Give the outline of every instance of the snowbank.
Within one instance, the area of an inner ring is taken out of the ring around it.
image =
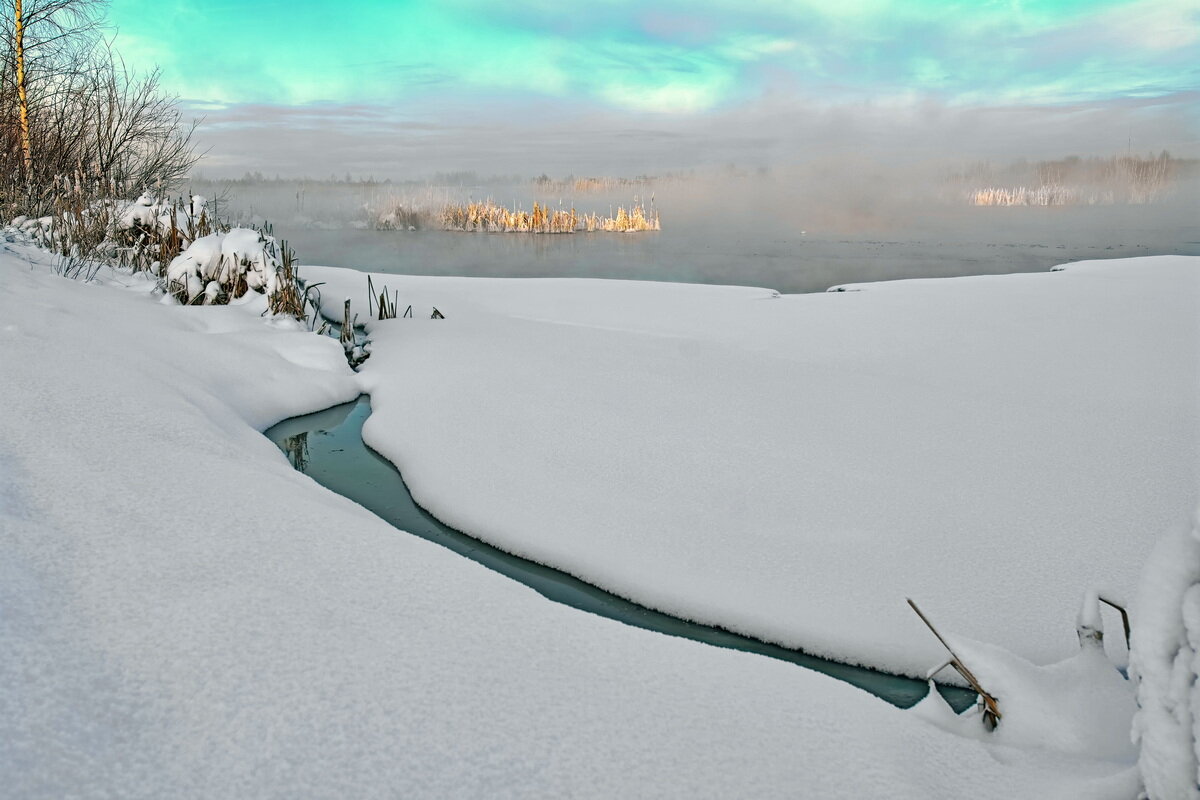
[[[1131,673],[1138,685],[1137,696],[1139,709],[1134,722],[1134,737],[1140,747],[1139,765],[1149,796],[1157,800],[1200,798],[1200,749],[1197,744],[1200,721],[1200,687],[1196,686],[1200,669],[1200,521],[1193,519],[1191,526],[1180,526],[1163,537],[1146,563],[1135,605]]]
[[[1088,647],[1057,663],[1039,666],[996,646],[962,637],[951,637],[950,644],[986,690],[996,698],[1003,717],[990,737],[995,742],[1016,747],[1036,747],[1128,764],[1137,756],[1128,734],[1135,707],[1133,687],[1098,648]]]
[[[1156,535],[1197,505],[1197,440],[1200,429],[1200,258],[1158,257],[1074,264],[1059,272],[860,285],[853,291],[779,297],[765,289],[604,281],[463,279],[378,276],[417,317],[373,324],[374,354],[361,371],[375,409],[363,432],[369,444],[400,466],[415,498],[446,522],[514,553],[549,564],[656,609],[824,655],[920,676],[943,654],[903,601],[910,595],[940,624],[1005,648],[1038,665],[1058,661],[1078,647],[1071,625],[1081,593],[1094,586],[1129,597]],[[353,296],[366,316],[366,280],[360,273],[307,267],[306,278],[327,282],[326,298]],[[1108,637],[1115,659],[1125,659],[1122,637]],[[427,320],[432,305],[447,319]]]
[[[7,252],[0,252],[0,407],[6,409],[0,456],[0,774],[13,797],[767,796],[858,797],[1128,797],[1133,789],[1128,767],[1047,753],[998,749],[954,736],[849,687],[783,663],[648,633],[548,602],[528,589],[415,537],[406,536],[299,474],[258,431],[283,417],[350,399],[360,390],[336,342],[300,332],[291,321],[258,319],[263,303],[201,308],[160,305],[147,296],[150,283],[128,278],[129,291],[59,279]],[[462,313],[394,342],[398,350],[432,345],[471,321]],[[446,393],[441,381],[381,392],[397,412],[400,394]],[[520,459],[496,465],[498,475],[526,464]]]

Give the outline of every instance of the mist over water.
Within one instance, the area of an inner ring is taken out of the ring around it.
[[[822,291],[837,284],[880,280],[1039,271],[1070,261],[1163,254],[1200,254],[1196,179],[1179,180],[1154,204],[985,207],[967,205],[960,185],[947,183],[944,170],[885,168],[853,162],[816,164],[803,170],[762,170],[745,173],[729,168],[704,175],[626,185],[600,192],[574,192],[559,185],[541,186],[528,181],[500,180],[448,186],[333,184],[236,185],[228,190],[224,210],[244,219],[271,221],[275,234],[294,246],[301,264],[340,266],[385,273],[497,277],[565,277],[650,280],[763,286],[787,293]],[[655,205],[662,217],[661,232],[547,234],[358,229],[388,203],[427,207],[487,198],[529,210],[534,202],[604,214],[637,201]],[[198,185],[194,191],[211,192],[219,187]]]

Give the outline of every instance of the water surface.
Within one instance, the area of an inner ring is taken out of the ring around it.
[[[359,503],[402,531],[428,539],[529,586],[551,600],[649,630],[787,661],[849,683],[905,709],[925,696],[928,686],[923,682],[819,658],[715,628],[688,622],[632,603],[554,569],[506,553],[441,523],[414,502],[395,466],[362,443],[361,428],[370,411],[369,399],[363,395],[357,401],[282,422],[268,430],[265,434],[287,454],[293,465],[326,487]],[[940,687],[940,691],[958,711],[974,703],[975,694],[955,687]]]
[[[313,230],[294,223],[277,222],[275,230],[296,248],[301,264],[318,264],[397,274],[486,277],[569,277],[649,280],[766,287],[786,293],[819,292],[837,284],[885,280],[1046,271],[1052,266],[1081,260],[1167,254],[1200,254],[1194,208],[1185,212],[1178,206],[1102,206],[1094,207],[953,208],[864,231],[804,227],[804,221],[725,214],[721,217],[663,211],[663,231],[629,234],[594,232],[569,235],[432,231]]]

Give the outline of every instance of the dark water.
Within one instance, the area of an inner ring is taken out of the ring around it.
[[[1177,204],[1170,206],[1026,207],[1002,208],[976,207],[953,208],[888,224],[874,223],[868,232],[841,233],[836,226],[807,228],[804,219],[755,218],[752,207],[719,216],[682,209],[673,217],[670,206],[663,207],[663,231],[637,234],[581,233],[567,235],[495,234],[440,231],[311,230],[295,223],[276,222],[276,233],[294,245],[301,262],[400,274],[505,277],[577,277],[650,280],[761,286],[789,293],[822,291],[836,284],[896,279],[1044,271],[1057,264],[1081,260],[1165,254],[1200,254],[1196,209]]]
[[[354,402],[281,422],[265,434],[287,454],[295,467],[330,489],[353,500],[402,530],[439,544],[530,587],[551,600],[639,627],[722,647],[750,652],[790,662],[849,683],[905,709],[926,695],[927,687],[924,682],[830,661],[707,626],[692,623],[634,604],[558,571],[506,553],[442,524],[414,502],[397,469],[389,462],[365,446],[361,437],[361,426],[370,413],[369,399],[364,395]],[[939,689],[956,710],[963,710],[975,701],[974,693],[951,687]]]

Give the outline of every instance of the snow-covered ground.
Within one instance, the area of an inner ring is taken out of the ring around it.
[[[654,286],[526,286],[460,281],[422,284],[449,318],[382,325],[371,372],[352,376],[336,343],[260,317],[262,297],[231,307],[179,307],[156,302],[140,279],[106,275],[102,286],[53,277],[33,251],[0,251],[0,406],[6,411],[0,456],[0,771],[6,796],[235,797],[510,796],[1131,797],[1137,782],[1130,760],[985,743],[953,734],[831,679],[771,660],[661,636],[555,605],[524,587],[391,527],[299,474],[258,431],[281,418],[349,399],[365,384],[379,395],[372,440],[413,449],[414,488],[453,521],[490,536],[509,529],[519,497],[499,504],[503,491],[531,491],[527,548],[542,547],[553,529],[571,548],[583,546],[570,526],[591,518],[638,522],[631,530],[608,530],[595,567],[624,586],[668,593],[704,576],[704,547],[727,559],[729,578],[696,612],[760,589],[772,597],[797,558],[785,549],[753,588],[739,583],[777,538],[758,529],[771,512],[745,506],[722,544],[706,517],[724,501],[681,506],[684,521],[671,523],[668,505],[702,496],[682,489],[687,479],[743,505],[766,470],[727,486],[728,468],[772,455],[790,440],[741,440],[738,431],[762,435],[762,407],[737,407],[749,396],[796,408],[798,418],[833,412],[837,399],[745,393],[743,383],[767,362],[787,375],[811,366],[815,391],[844,369],[867,381],[922,324],[880,331],[876,370],[840,363],[854,346],[830,329],[823,341],[791,341],[797,356],[780,355],[775,338],[812,315],[850,331],[863,321],[862,305],[906,297],[890,290],[804,301],[769,299],[767,292]],[[841,559],[790,577],[819,584],[821,571],[840,576],[840,595],[859,594],[862,602],[780,608],[788,636],[806,633],[795,621],[825,611],[851,625],[846,611],[883,594],[866,586],[885,564],[905,569],[903,554],[854,529],[862,512],[850,507],[842,536]],[[983,588],[1013,577],[943,554],[948,590],[961,572]],[[928,598],[948,624],[983,638],[979,615],[955,614],[946,594]],[[651,436],[629,454],[607,442],[623,412],[631,429]],[[1182,292],[1175,267],[1145,272],[1169,303]],[[692,390],[726,387],[713,398],[671,391],[650,369],[653,360]],[[529,435],[548,436],[556,479],[546,486]],[[473,486],[460,519],[448,512],[456,470]],[[607,410],[627,371],[644,381],[625,408]],[[648,525],[663,536],[653,564],[634,566]],[[1156,498],[1154,463],[1134,463],[1132,480]],[[900,422],[889,417],[856,432],[862,447]],[[1087,563],[1117,564],[1107,539],[1088,547]],[[647,469],[667,463],[663,444],[675,444],[680,466],[666,475]],[[1035,572],[1007,591],[1005,600],[1051,576]],[[677,531],[695,526],[693,547],[681,547]],[[980,539],[990,529],[987,503],[979,509]],[[828,508],[799,530],[820,532]],[[1170,385],[1145,388],[1147,398],[1171,394]],[[1163,413],[1162,402],[1138,410],[1147,419]],[[918,630],[904,642],[923,657]],[[1049,614],[1025,622],[1031,638]],[[737,413],[714,426],[718,409]]]
[[[1200,430],[1200,259],[1191,256],[1077,263],[1057,272],[868,284],[823,294],[776,297],[766,289],[571,280],[520,281],[379,276],[419,318],[374,324],[375,355],[361,369],[375,409],[363,432],[368,443],[399,465],[416,499],[452,526],[663,611],[831,657],[919,676],[941,657],[940,647],[903,602],[912,596],[937,623],[1044,665],[1076,649],[1072,622],[1082,593],[1093,587],[1129,598],[1141,565],[1157,537],[1196,508]],[[350,295],[366,314],[365,279],[358,273],[308,268],[337,308]],[[1110,636],[1115,658],[1124,658],[1122,637]],[[431,305],[448,319],[429,321]]]
[[[1139,765],[1149,797],[1188,800],[1200,799],[1200,684],[1200,513],[1187,525],[1181,525],[1162,537],[1145,564],[1135,607],[1137,625],[1134,631],[1130,671],[1137,684],[1138,709],[1133,725],[1133,739],[1140,749]]]

